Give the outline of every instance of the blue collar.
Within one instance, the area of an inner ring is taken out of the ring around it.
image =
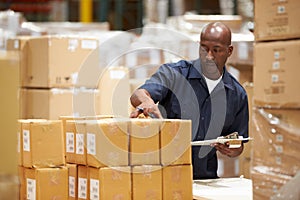
[[[189,78],[194,79],[192,78],[199,79],[204,79],[203,75],[202,74],[200,59],[196,59],[198,60],[194,60],[190,63],[192,64],[189,72],[188,77]],[[226,87],[230,89],[234,90],[234,86],[231,75],[230,74],[226,69],[226,68],[224,65],[223,71],[223,75],[222,80],[225,86]]]

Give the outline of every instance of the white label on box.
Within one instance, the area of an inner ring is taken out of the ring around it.
[[[275,74],[273,74],[272,73],[271,78],[272,83],[275,83],[279,81],[279,75]]]
[[[14,40],[14,44],[12,45],[14,45],[14,49],[19,49],[19,40]]]
[[[238,58],[242,60],[247,60],[248,58],[248,46],[246,42],[239,42],[238,45],[238,53],[237,51],[238,55]]]
[[[75,199],[75,177],[71,176],[69,176],[69,195],[70,197],[74,197]]]
[[[279,142],[283,142],[283,135],[279,134],[280,135],[276,135],[276,141]]]
[[[272,67],[274,70],[278,70],[280,67],[280,62],[279,61],[275,61],[274,63],[273,61]]]
[[[23,130],[23,151],[28,151],[29,153],[30,149],[30,131],[28,130]]]
[[[66,132],[66,152],[69,153],[74,153],[75,151],[75,144],[74,140],[75,142],[74,133],[72,132]]]
[[[283,153],[283,147],[280,145],[276,145],[275,148],[277,153]]]
[[[21,147],[21,140],[20,142],[21,138],[20,132],[17,132],[17,152],[20,153]]]
[[[95,138],[95,134],[91,133],[87,133],[87,154],[94,155],[96,155],[96,145]]]
[[[26,180],[27,182],[27,200],[36,200],[36,180],[27,178]]]
[[[97,41],[95,40],[82,40],[81,43],[81,48],[84,49],[96,49],[97,47]]]
[[[75,51],[77,49],[78,45],[78,43],[79,43],[77,39],[69,39],[69,43],[68,48],[69,51]]]
[[[275,53],[274,51],[274,59],[279,59],[280,55],[280,52],[276,51]]]
[[[99,180],[94,179],[90,179],[90,200],[99,200]]]
[[[277,10],[278,14],[286,13],[285,12],[285,6],[278,6]]]
[[[120,79],[124,78],[126,74],[125,75],[125,71],[121,70],[111,70],[110,73],[110,78],[113,79]]]
[[[277,156],[275,158],[276,164],[281,165],[282,164],[282,160],[281,157]]]
[[[78,133],[76,135],[76,154],[80,154],[83,155],[84,153],[84,134]]]
[[[85,178],[78,178],[78,197],[84,199],[88,198],[87,197],[87,179]]]

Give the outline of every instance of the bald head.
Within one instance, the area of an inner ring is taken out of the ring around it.
[[[205,40],[209,35],[210,39],[214,39],[224,44],[225,45],[231,45],[231,31],[228,26],[220,22],[213,22],[208,24],[202,29],[201,34],[201,40]]]

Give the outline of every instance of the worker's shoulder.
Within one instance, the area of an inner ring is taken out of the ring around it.
[[[176,62],[170,62],[165,64],[166,66],[177,69],[180,68],[188,68],[192,66],[192,64],[193,66],[192,61],[184,60],[180,60]]]

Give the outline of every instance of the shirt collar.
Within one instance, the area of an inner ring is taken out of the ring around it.
[[[204,79],[204,76],[203,78],[202,73],[200,59],[198,59],[193,61],[192,62],[192,66],[188,75],[188,78],[191,78]],[[228,71],[227,71],[225,66],[224,65],[223,72],[224,70],[222,80],[224,84],[224,86],[230,89],[234,90],[234,86],[232,80]]]

